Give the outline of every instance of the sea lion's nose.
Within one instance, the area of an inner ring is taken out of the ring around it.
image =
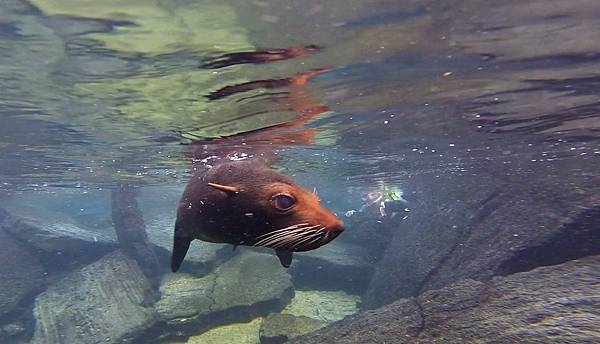
[[[330,213],[328,213],[327,220],[325,224],[325,226],[326,230],[335,234],[336,236],[340,234],[344,231],[344,225],[342,221],[334,215]]]

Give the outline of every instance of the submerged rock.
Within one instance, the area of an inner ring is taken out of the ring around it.
[[[31,343],[45,343],[49,344],[66,343],[117,343],[130,342],[153,324],[155,320],[154,308],[146,306],[153,301],[153,294],[150,283],[143,274],[136,262],[120,251],[116,251],[85,267],[79,271],[73,272],[50,287],[36,298],[34,314],[36,320],[34,336]]]
[[[600,300],[598,293],[600,286],[600,256],[593,256],[555,266],[537,268],[531,271],[493,279],[487,283],[471,280],[464,280],[439,290],[428,291],[415,298],[402,299],[377,309],[360,313],[333,324],[316,332],[292,341],[299,344],[326,343],[382,343],[393,339],[394,343],[456,343],[460,342],[477,343],[512,343],[516,342],[539,343],[591,343],[600,341],[600,312]]]
[[[24,340],[18,340],[26,333],[27,329],[24,323],[20,321],[17,321],[0,327],[0,339],[3,343],[8,342],[21,342]]]
[[[368,254],[366,250],[360,246],[344,242],[338,240],[312,251],[298,253],[294,255],[294,261],[291,269],[295,287],[301,288],[335,290],[342,290],[358,294],[362,294],[366,290],[372,274],[374,266],[368,259]]]
[[[156,305],[156,310],[160,317],[168,322],[179,323],[184,323],[197,317],[203,314],[209,313],[213,302],[212,297],[212,293],[215,282],[215,277],[213,274],[200,278],[189,275],[180,273],[178,274],[169,274],[163,277],[160,287],[160,298]]]
[[[101,256],[116,247],[116,242],[113,236],[82,226],[65,214],[44,209],[32,208],[25,205],[14,205],[2,211],[4,216],[0,216],[0,226],[16,238],[34,248],[47,253],[64,255],[84,255],[91,259]]]
[[[186,329],[201,332],[209,328],[228,323],[248,321],[259,316],[265,316],[271,312],[281,310],[290,300],[294,293],[290,275],[286,269],[282,269],[275,256],[248,251],[244,251],[217,268],[213,273],[200,278],[196,278],[183,274],[170,274],[163,279],[160,289],[161,296],[156,305],[156,310],[163,321],[174,330]]]
[[[121,249],[136,260],[145,275],[151,278],[156,277],[160,272],[159,265],[159,261],[153,246],[149,242],[145,224],[142,213],[138,206],[137,198],[138,190],[133,185],[125,183],[119,183],[112,189],[111,196],[111,208],[112,220],[114,227]]]
[[[568,166],[548,165],[542,170],[539,164],[525,161],[515,161],[509,165],[491,165],[482,170],[471,171],[478,178],[460,177],[442,174],[439,178],[416,176],[410,184],[422,204],[414,204],[406,220],[400,222],[374,274],[365,299],[365,308],[375,308],[401,298],[415,296],[427,290],[438,289],[463,279],[487,281],[495,276],[527,271],[540,266],[548,266],[591,255],[600,254],[600,201],[600,185],[593,173],[570,174]],[[526,176],[513,174],[515,170],[532,172]],[[522,181],[528,176],[533,179],[526,184]]]
[[[304,316],[328,323],[340,320],[346,316],[356,313],[359,308],[360,298],[354,295],[348,294],[342,291],[330,291],[309,290],[305,291],[296,291],[294,297],[291,302],[281,313],[297,316]]]
[[[247,323],[238,323],[217,327],[206,332],[198,336],[193,336],[188,339],[187,344],[225,344],[229,343],[234,344],[259,344],[259,329],[264,319],[259,317]]]
[[[279,344],[284,343],[291,339],[314,331],[326,325],[324,322],[303,316],[296,316],[289,314],[274,313],[265,318],[260,327],[260,344]]]
[[[44,269],[38,259],[15,240],[1,230],[0,231],[0,316],[4,315],[12,311],[21,300],[44,286]]]

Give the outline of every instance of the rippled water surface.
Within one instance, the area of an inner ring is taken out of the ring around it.
[[[125,342],[258,343],[259,333],[266,338],[265,317],[272,312],[293,315],[310,324],[285,325],[308,332],[363,309],[372,309],[465,279],[484,280],[600,254],[600,39],[600,2],[591,0],[449,1],[404,0],[288,1],[3,0],[0,4],[0,204],[2,259],[0,274],[0,342],[70,343]],[[344,219],[347,231],[331,244],[298,257],[290,270],[280,267],[275,257],[263,268],[250,251],[200,243],[188,267],[179,275],[167,272],[175,210],[192,168],[189,148],[196,142],[219,148],[225,138],[267,142],[280,158],[274,167],[318,192],[323,204]],[[360,209],[368,192],[392,190],[406,200],[397,211],[382,213],[376,204]],[[145,243],[155,262],[127,254],[127,244]],[[138,281],[119,288],[112,279]],[[210,288],[232,290],[214,295]],[[110,316],[99,320],[93,309]],[[107,292],[115,297],[90,298]]]

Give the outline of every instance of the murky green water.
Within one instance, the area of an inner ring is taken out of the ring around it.
[[[3,0],[0,4],[0,249],[0,342],[67,343],[123,342],[268,343],[272,331],[293,336],[310,332],[362,310],[373,309],[468,279],[483,281],[599,255],[600,148],[600,4],[596,1],[376,1],[204,1],[182,0],[147,1]],[[285,269],[266,251],[194,242],[183,273],[171,274],[168,265],[176,208],[191,171],[190,147],[199,140],[208,147],[222,147],[223,137],[270,142],[279,159],[274,167],[307,187],[316,188],[323,204],[345,220],[346,232],[329,245],[297,255],[291,269]],[[401,207],[385,210],[364,200],[369,192],[402,195]],[[566,321],[555,326],[557,342],[580,325]],[[571,337],[574,343],[600,337],[592,330],[587,337]],[[282,137],[277,130],[287,124],[292,129]],[[384,336],[353,342],[380,342]],[[146,256],[130,253],[144,246]]]

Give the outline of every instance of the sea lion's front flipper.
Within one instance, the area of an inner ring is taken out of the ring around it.
[[[287,268],[291,265],[293,256],[293,253],[289,251],[285,250],[276,249],[275,251],[278,258],[279,258],[280,262],[283,267]]]
[[[192,240],[188,237],[178,236],[175,233],[173,240],[173,248],[171,260],[171,268],[173,272],[177,271],[181,265],[186,255]]]

